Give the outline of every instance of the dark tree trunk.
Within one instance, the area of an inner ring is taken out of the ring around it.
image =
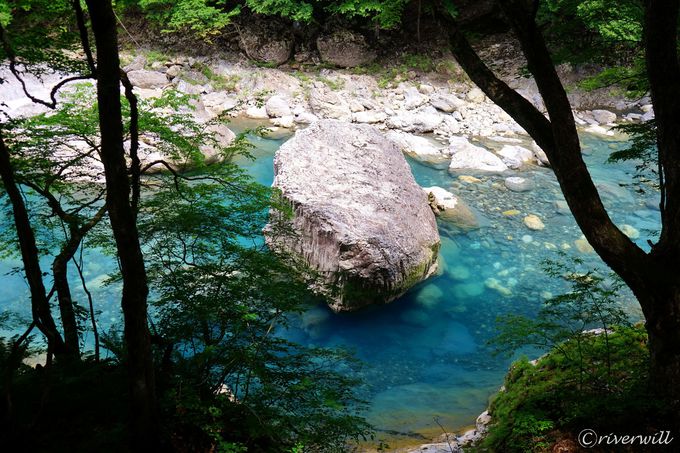
[[[0,176],[12,206],[14,219],[27,281],[30,289],[33,320],[36,326],[46,337],[48,344],[48,349],[58,356],[67,356],[75,351],[69,351],[58,330],[52,316],[48,299],[42,278],[43,274],[40,267],[38,250],[28,214],[22,195],[17,185],[11,164],[9,151],[4,142],[2,135],[0,133]]]
[[[582,156],[571,107],[535,19],[539,1],[511,0],[497,0],[518,38],[547,110],[549,120],[529,102],[494,75],[472,48],[453,20],[443,7],[438,8],[448,33],[452,52],[472,81],[524,128],[546,153],[567,202],[580,228],[597,253],[629,286],[639,301],[646,319],[654,383],[667,399],[672,410],[678,413],[680,397],[680,283],[677,276],[680,265],[680,101],[680,69],[677,52],[677,27],[679,0],[647,0],[645,32],[647,64],[655,113],[657,121],[659,157],[662,169],[662,231],[660,239],[648,255],[624,235],[612,221],[603,205]]]
[[[662,171],[662,184],[661,203],[662,229],[659,241],[653,247],[650,255],[658,265],[659,273],[655,275],[663,281],[656,287],[662,294],[647,302],[641,301],[647,322],[650,350],[652,357],[652,372],[654,381],[670,395],[671,405],[676,416],[676,428],[680,429],[680,275],[680,184],[680,64],[678,60],[678,18],[680,7],[680,0],[647,0],[645,6],[645,37],[646,63],[657,128],[657,140],[660,166]]]
[[[54,260],[52,266],[53,279],[59,307],[65,342],[68,348],[75,351],[79,354],[79,344],[78,327],[71,293],[67,273],[67,265],[68,261],[73,255],[80,241],[80,237],[72,251],[70,250],[73,239],[71,235],[71,239],[64,247]]]
[[[157,441],[157,429],[154,372],[151,351],[150,336],[147,323],[147,298],[148,290],[144,261],[140,246],[134,211],[130,203],[130,181],[128,176],[123,144],[123,127],[120,96],[120,74],[116,23],[111,0],[86,0],[95,40],[97,59],[97,89],[101,138],[101,159],[104,165],[107,190],[107,207],[120,262],[123,281],[122,307],[125,324],[125,340],[130,381],[132,428],[134,448],[151,451]]]

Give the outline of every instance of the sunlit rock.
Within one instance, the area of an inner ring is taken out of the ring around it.
[[[353,310],[369,304],[389,302],[436,271],[440,241],[434,216],[428,204],[426,195],[414,180],[409,167],[398,147],[374,127],[331,120],[322,120],[299,132],[279,149],[274,160],[275,174],[274,186],[291,205],[293,212],[292,219],[273,211],[271,221],[265,230],[267,243],[276,250],[289,253],[311,267],[319,276],[313,289],[326,297],[331,307],[336,311]],[[278,234],[277,224],[290,227],[295,234]]]

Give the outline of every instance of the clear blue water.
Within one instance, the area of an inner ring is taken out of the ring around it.
[[[572,217],[557,212],[553,202],[562,198],[557,182],[549,169],[539,168],[521,172],[521,176],[532,179],[536,187],[532,192],[514,193],[504,189],[502,176],[479,176],[480,183],[463,183],[443,169],[425,165],[409,159],[416,181],[423,186],[437,185],[452,190],[474,208],[484,220],[482,228],[468,233],[457,233],[441,222],[441,272],[390,304],[372,307],[352,314],[334,314],[322,304],[312,308],[296,320],[286,335],[292,340],[309,345],[348,348],[366,363],[361,375],[366,383],[362,391],[372,406],[367,417],[394,446],[402,440],[413,442],[418,438],[430,438],[441,432],[434,417],[448,430],[457,430],[473,423],[476,416],[486,408],[489,398],[501,386],[508,364],[507,359],[493,355],[487,341],[496,333],[495,320],[498,315],[509,313],[534,314],[543,299],[564,289],[562,283],[548,278],[541,272],[541,261],[556,257],[559,249],[584,258],[589,266],[602,266],[596,255],[577,252],[573,242],[581,235]],[[621,187],[619,183],[630,182],[636,163],[605,164],[609,153],[625,144],[584,135],[583,144],[587,162],[615,222],[632,226],[640,231],[639,244],[644,247],[648,238],[653,239],[659,224],[658,211],[651,207],[655,202],[653,193],[639,194],[630,187]],[[98,301],[108,301],[99,317],[103,326],[119,322],[119,311],[115,295],[117,288],[102,284],[115,264],[103,255],[92,252],[84,273]],[[0,260],[1,275],[0,310],[24,312],[28,289],[20,276],[8,273],[19,262]],[[240,161],[255,180],[268,185],[273,181],[272,156],[285,138],[267,139],[253,137],[255,161]],[[541,231],[530,231],[522,223],[523,216],[531,213],[539,215],[547,227]],[[630,296],[626,303],[635,314],[635,303]],[[519,210],[521,215],[503,215],[506,210]],[[238,123],[237,129],[251,125]]]

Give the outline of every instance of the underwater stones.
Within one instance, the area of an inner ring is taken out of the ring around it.
[[[526,227],[533,231],[544,230],[545,226],[541,219],[535,214],[531,214],[524,217],[523,221]]]
[[[467,280],[470,276],[470,272],[468,268],[459,264],[448,269],[447,274],[454,280],[460,281]]]
[[[476,215],[465,203],[452,193],[438,186],[431,187],[423,188],[428,197],[428,201],[434,213],[442,219],[464,230],[469,230],[479,228],[479,223]]]
[[[431,284],[424,287],[416,296],[415,300],[417,304],[425,308],[431,308],[439,304],[443,298],[444,294],[442,290],[437,286]]]
[[[476,183],[480,183],[483,181],[482,180],[473,176],[467,175],[459,175],[457,179],[465,183],[472,184]]]
[[[275,250],[289,253],[311,267],[319,277],[312,289],[326,297],[330,307],[336,311],[354,310],[370,304],[389,302],[435,272],[440,244],[435,218],[428,204],[426,195],[416,183],[401,150],[375,127],[332,120],[320,120],[295,135],[278,150],[274,161],[275,177],[273,186],[281,191],[282,197],[290,203],[293,212],[292,218],[275,211],[271,212],[270,223],[265,229],[266,243]],[[280,234],[278,225],[290,228],[294,234]]]
[[[459,299],[462,299],[476,297],[480,295],[484,292],[484,285],[480,282],[469,282],[471,283],[466,283],[455,285],[453,289],[454,296]]]
[[[484,285],[488,288],[493,290],[506,297],[512,295],[512,291],[508,288],[500,283],[500,281],[492,277],[485,279]]]
[[[525,178],[513,176],[514,177],[509,177],[504,180],[505,187],[509,190],[515,192],[525,192],[529,191],[533,189],[533,183],[529,180]]]
[[[574,241],[574,244],[579,252],[584,254],[593,253],[594,251],[593,247],[589,244],[586,238],[582,235],[580,238]]]
[[[449,167],[449,172],[457,172],[463,170],[473,170],[490,173],[499,173],[507,170],[507,167],[499,157],[483,148],[472,144],[464,137],[453,137],[449,140],[451,141],[450,150],[452,157]]]
[[[567,203],[565,200],[556,200],[554,203],[555,210],[557,214],[564,215],[569,215],[572,213],[571,212]]]
[[[430,319],[429,315],[425,312],[421,310],[414,309],[410,309],[405,311],[400,314],[400,319],[406,323],[413,325],[422,327],[426,327],[430,323]]]
[[[640,232],[634,227],[630,225],[626,224],[625,224],[620,227],[621,231],[628,237],[633,240],[638,239],[640,236]]]

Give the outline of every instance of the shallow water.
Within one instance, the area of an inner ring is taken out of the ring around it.
[[[556,257],[557,250],[580,256],[591,266],[602,265],[597,255],[577,253],[573,243],[581,234],[572,217],[557,213],[554,202],[564,198],[550,169],[535,167],[520,174],[533,180],[536,187],[532,192],[514,193],[503,188],[503,176],[479,176],[480,183],[463,183],[444,170],[409,159],[416,181],[423,186],[437,185],[452,190],[476,210],[484,220],[484,228],[466,233],[457,233],[441,222],[441,272],[392,303],[349,314],[334,314],[323,305],[315,306],[295,321],[286,335],[291,339],[307,345],[340,347],[349,349],[366,362],[362,375],[366,383],[363,394],[371,404],[369,419],[379,430],[378,437],[387,439],[392,444],[437,436],[441,431],[438,422],[447,430],[457,430],[473,423],[476,416],[486,408],[489,397],[501,386],[508,364],[507,359],[492,355],[492,349],[485,344],[495,333],[495,319],[499,314],[516,313],[533,314],[543,299],[563,289],[563,283],[546,278],[541,269],[541,261]],[[648,238],[653,239],[659,224],[659,212],[652,207],[654,194],[642,195],[618,183],[630,182],[635,163],[605,164],[609,152],[625,144],[583,136],[584,154],[614,221],[631,225],[640,231],[639,244],[644,247]],[[118,288],[104,286],[107,273],[114,269],[112,260],[94,251],[85,270],[87,280],[97,300],[108,300],[99,318],[103,328],[119,321],[118,301],[112,296]],[[28,289],[20,275],[7,274],[19,262],[4,259],[0,264],[0,273],[3,277],[0,295],[0,311],[25,312]],[[239,161],[256,180],[269,186],[273,179],[272,156],[283,141],[253,137],[255,161]],[[529,213],[538,214],[547,227],[541,231],[530,231],[523,225],[522,218]],[[502,213],[513,208],[521,212],[510,217]],[[630,297],[627,302],[634,314],[636,305]],[[239,123],[235,129],[254,126]]]

